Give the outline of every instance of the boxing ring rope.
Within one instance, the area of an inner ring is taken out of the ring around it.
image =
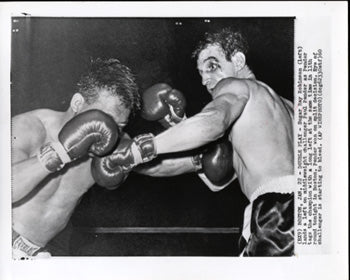
[[[76,227],[77,230],[84,233],[107,234],[130,233],[143,233],[152,234],[159,233],[163,234],[186,233],[211,234],[236,234],[240,233],[240,227]]]

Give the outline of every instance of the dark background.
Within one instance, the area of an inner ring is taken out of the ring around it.
[[[210,100],[196,70],[196,63],[190,56],[197,43],[205,32],[231,26],[241,30],[249,42],[250,50],[247,56],[247,62],[257,78],[268,84],[281,96],[293,100],[293,64],[294,22],[292,18],[112,18],[29,18],[13,18],[12,28],[19,31],[12,33],[11,88],[11,110],[13,115],[39,108],[47,108],[63,111],[67,109],[80,75],[86,71],[91,58],[117,58],[134,71],[141,92],[148,87],[159,82],[166,82],[180,90],[184,93],[188,102],[186,113],[190,116],[200,111]],[[132,173],[122,187],[114,191],[108,191],[95,186],[85,195],[75,211],[69,225],[52,243],[52,252],[57,255],[197,255],[238,255],[238,234],[92,234],[77,230],[82,227],[241,227],[243,213],[247,200],[241,192],[238,183],[233,183],[224,190],[217,193],[211,192],[195,174],[190,174],[168,178],[152,178]],[[160,132],[160,126],[137,117],[132,119],[126,130],[131,136],[150,131],[156,133]]]

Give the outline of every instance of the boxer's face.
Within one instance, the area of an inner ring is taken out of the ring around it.
[[[230,77],[237,77],[237,71],[235,65],[233,61],[229,61],[227,60],[223,51],[219,45],[210,45],[200,52],[198,57],[197,64],[198,71],[202,78],[202,83],[207,89],[210,94],[212,94],[214,88],[219,81],[225,78]]]
[[[100,89],[99,96],[97,100],[91,104],[83,104],[81,112],[89,110],[94,109],[100,110],[112,116],[115,121],[122,130],[127,124],[130,113],[130,110],[125,108],[118,96],[111,95],[111,94],[108,90]]]

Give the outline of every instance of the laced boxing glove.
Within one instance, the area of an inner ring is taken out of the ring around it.
[[[143,107],[141,112],[141,116],[145,119],[149,121],[159,121],[164,127],[168,128],[175,125],[185,119],[186,117],[185,113],[186,101],[183,95],[179,90],[173,89],[168,85],[164,83],[159,83],[161,84],[156,84],[147,89],[142,95]]]
[[[103,156],[110,152],[115,146],[117,142],[119,134],[118,127],[112,117],[99,110],[89,110],[76,116],[66,123],[59,133],[57,142],[50,142],[43,145],[40,149],[38,156],[39,162],[50,172],[55,172],[63,168],[64,165],[81,157],[88,154],[99,156]]]
[[[154,138],[153,134],[149,133],[150,134],[143,134],[139,135],[134,138],[129,142],[123,148],[118,150],[113,153],[113,162],[121,167],[123,171],[127,173],[131,171],[133,168],[142,163],[145,163],[154,159],[157,155],[156,148],[154,144]]]
[[[235,173],[233,166],[233,154],[232,145],[229,140],[225,138],[222,138],[208,145],[207,149],[205,150],[203,154],[199,155],[193,157],[193,162],[195,167],[197,171],[202,171],[205,175],[210,181],[212,183],[217,186],[221,186],[227,183],[231,180]]]
[[[95,181],[99,186],[104,187],[111,190],[117,188],[125,181],[128,176],[130,171],[132,171],[122,167],[124,162],[125,161],[121,160],[120,154],[125,154],[126,150],[132,143],[132,139],[125,136],[123,136],[114,152],[110,155],[103,157],[96,157],[92,159],[91,166],[91,172],[93,177]]]

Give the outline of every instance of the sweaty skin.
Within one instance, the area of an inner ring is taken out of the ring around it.
[[[90,170],[91,159],[87,157],[68,164],[60,171],[55,173],[48,173],[38,160],[36,155],[42,145],[50,141],[57,141],[58,133],[63,126],[74,114],[70,109],[66,112],[61,112],[45,109],[41,109],[15,116],[12,121],[12,147],[13,199],[13,230],[37,245],[43,247],[66,226],[76,206],[82,196],[94,183]],[[99,109],[111,115],[120,126],[125,125],[130,112],[121,105],[119,98],[102,93],[98,101],[92,105],[85,105],[83,110],[94,109]]]
[[[171,128],[155,137],[155,144],[158,154],[176,152],[193,149],[218,139],[229,129],[229,138],[233,147],[233,157],[234,167],[243,192],[249,199],[257,188],[272,179],[283,176],[294,174],[293,163],[293,107],[292,103],[276,94],[268,85],[256,80],[254,76],[246,66],[239,67],[240,57],[228,63],[219,47],[215,45],[204,50],[199,56],[198,63],[199,74],[201,74],[203,83],[207,88],[213,99],[201,112]]]

